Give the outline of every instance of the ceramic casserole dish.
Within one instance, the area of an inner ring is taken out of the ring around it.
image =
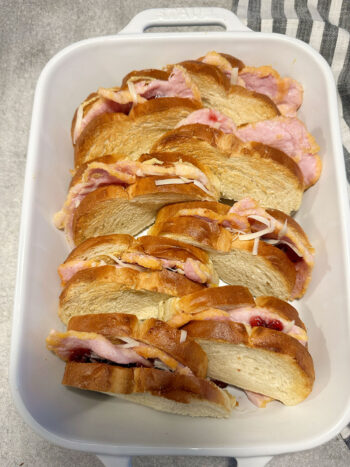
[[[42,72],[36,87],[27,163],[20,240],[11,355],[11,383],[13,396],[19,411],[28,424],[40,435],[61,446],[112,456],[149,454],[238,456],[266,456],[312,448],[333,438],[350,420],[349,219],[345,172],[338,118],[336,89],[330,69],[322,57],[301,41],[276,34],[251,33],[230,11],[214,8],[149,10],[138,14],[120,34],[87,40],[71,45],[52,58]],[[51,328],[64,329],[57,316],[60,285],[56,269],[69,252],[64,237],[52,224],[52,217],[64,200],[73,164],[73,152],[70,135],[70,125],[75,108],[93,89],[117,85],[130,70],[154,68],[201,56],[211,50],[229,53],[254,66],[270,64],[283,76],[289,76],[301,82],[304,88],[304,102],[298,114],[320,145],[323,170],[320,181],[305,193],[301,208],[296,217],[316,248],[316,263],[311,284],[303,300],[296,305],[308,329],[310,354],[314,357],[316,379],[313,392],[302,404],[289,408],[275,402],[263,410],[241,404],[228,420],[195,419],[162,413],[102,395],[69,389],[60,385],[64,363],[46,350],[45,338]],[[143,33],[150,25],[219,24],[226,28],[225,32]]]

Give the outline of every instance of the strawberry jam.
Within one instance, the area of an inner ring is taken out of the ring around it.
[[[281,321],[276,319],[270,320],[265,320],[259,316],[255,316],[250,319],[249,324],[253,327],[259,326],[264,327],[271,329],[277,330],[278,331],[283,331],[283,325]]]

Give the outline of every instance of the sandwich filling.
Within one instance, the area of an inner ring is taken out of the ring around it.
[[[269,120],[265,120],[250,124],[243,125],[237,128],[233,121],[228,117],[216,110],[210,109],[200,109],[191,113],[184,119],[179,122],[176,127],[193,124],[203,124],[219,130],[225,133],[232,133],[243,142],[250,142],[255,141],[270,146],[283,152],[292,159],[299,167],[302,173],[305,188],[307,188],[315,183],[319,178],[321,171],[321,163],[317,154],[319,147],[311,134],[307,132],[305,125],[298,119],[289,117],[279,116]]]
[[[214,278],[211,268],[207,265],[199,261],[192,258],[188,258],[184,261],[179,260],[159,258],[139,252],[129,251],[129,252],[110,254],[107,253],[99,257],[86,260],[71,260],[59,266],[58,271],[63,285],[75,275],[78,271],[89,268],[112,265],[118,268],[128,268],[135,269],[139,271],[154,270],[159,270],[166,269],[183,275],[192,281],[209,286],[214,285]]]
[[[100,88],[97,93],[91,98],[86,99],[77,109],[76,118],[73,128],[73,145],[77,140],[87,125],[97,117],[105,113],[112,113],[119,112],[128,114],[134,104],[139,104],[154,98],[167,97],[176,97],[192,99],[199,101],[201,100],[199,91],[183,67],[175,65],[168,79],[168,80],[155,79],[147,76],[133,76],[126,82],[127,88]]]
[[[297,112],[303,101],[303,88],[299,82],[289,77],[281,78],[277,71],[269,66],[263,66],[261,67],[246,67],[240,70],[238,77],[238,84],[248,89],[268,96],[277,106],[281,114],[287,117],[295,117]]]
[[[234,240],[237,239],[243,241],[250,240],[254,240],[252,255],[258,254],[258,247],[260,239],[281,249],[286,253],[289,259],[293,262],[296,272],[296,278],[292,294],[292,298],[296,298],[300,296],[306,288],[311,278],[311,274],[314,264],[314,252],[305,235],[300,232],[296,233],[290,226],[291,219],[288,223],[288,216],[283,223],[275,218],[264,209],[260,207],[256,201],[250,198],[244,198],[233,205],[226,215],[221,215],[207,208],[187,209],[180,209],[176,214],[177,217],[187,216],[201,218],[208,222],[214,222],[227,229],[235,235]]]
[[[129,104],[123,104],[119,103],[100,97],[97,93],[93,93],[93,94],[80,104],[76,112],[75,117],[73,121],[72,132],[72,136],[73,144],[75,144],[80,135],[90,122],[100,115],[107,113],[112,113],[121,112],[125,113],[130,111],[128,110]]]
[[[80,181],[70,187],[66,200],[61,210],[55,214],[54,219],[55,226],[60,229],[64,229],[70,246],[74,246],[73,236],[73,222],[75,211],[85,197],[90,193],[103,186],[112,185],[119,185],[126,187],[134,183],[140,178],[151,176],[160,177],[160,179],[155,181],[156,185],[172,184],[179,183],[184,184],[193,183],[200,189],[214,198],[216,198],[216,190],[207,177],[200,169],[189,162],[180,160],[173,163],[166,163],[160,160],[154,158],[143,162],[127,160],[120,160],[114,163],[107,163],[96,161],[92,162],[86,166],[85,171],[82,173]]]
[[[153,98],[168,97],[176,97],[192,99],[200,101],[200,95],[198,89],[194,84],[185,69],[179,65],[175,65],[173,68],[168,80],[161,80],[147,77],[135,76],[131,77],[127,82],[127,89],[123,89],[116,91],[112,89],[100,88],[97,93],[103,97],[117,103],[130,103],[130,105],[144,102]]]
[[[106,363],[112,365],[118,365],[130,367],[134,367],[139,366],[151,368],[156,368],[181,374],[193,376],[191,369],[183,365],[165,352],[153,346],[126,336],[121,336],[117,338],[117,342],[113,342],[99,334],[91,332],[84,332],[74,331],[60,332],[52,330],[46,340],[47,348],[64,361],[74,361],[82,363]]]
[[[217,67],[230,79],[232,84],[237,84],[250,90],[268,96],[277,106],[282,115],[290,117],[294,117],[297,111],[301,105],[303,100],[303,89],[300,83],[293,79],[288,77],[282,78],[275,69],[269,66],[255,67],[240,67],[240,69],[233,67],[229,61],[222,55],[213,51],[208,53],[199,60],[203,62]]]
[[[264,327],[281,332],[285,333],[299,341],[302,345],[306,346],[308,339],[306,331],[301,327],[296,325],[294,320],[291,321],[283,317],[277,312],[268,308],[255,306],[257,307],[242,307],[231,310],[223,310],[215,308],[209,308],[203,311],[196,313],[187,313],[181,311],[173,316],[167,323],[171,326],[179,328],[192,321],[229,321],[244,324],[249,334],[252,327]]]

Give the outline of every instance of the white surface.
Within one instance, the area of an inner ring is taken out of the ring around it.
[[[35,98],[26,176],[13,333],[11,368],[11,383],[15,401],[22,415],[38,433],[56,443],[67,447],[108,454],[191,454],[231,456],[266,455],[310,448],[333,437],[349,420],[350,379],[348,365],[350,353],[349,332],[349,299],[347,287],[349,283],[348,219],[344,164],[341,150],[334,83],[329,69],[324,60],[303,43],[281,36],[241,32],[225,33],[154,34],[108,37],[84,41],[66,49],[54,57],[45,68],[39,80]],[[300,115],[321,146],[324,169],[320,182],[307,192],[297,218],[316,247],[317,257],[312,283],[299,309],[309,331],[311,353],[315,360],[316,378],[314,391],[305,402],[292,409],[276,404],[265,410],[236,411],[229,420],[193,419],[159,413],[97,394],[69,390],[60,385],[64,364],[45,350],[44,340],[51,327],[61,328],[56,312],[59,283],[55,268],[68,253],[64,238],[51,224],[52,214],[62,205],[69,181],[68,169],[73,165],[69,128],[74,109],[96,87],[116,85],[130,69],[154,68],[201,55],[212,49],[243,57],[246,63],[253,65],[271,64],[280,72],[298,79],[304,84],[305,98]],[[26,339],[21,339],[25,329]]]

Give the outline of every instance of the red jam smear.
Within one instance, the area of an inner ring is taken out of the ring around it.
[[[270,320],[265,320],[259,316],[254,316],[256,317],[251,318],[249,322],[249,323],[252,327],[261,326],[259,327],[264,327],[275,330],[279,331],[283,331],[283,325],[281,321],[276,319]]]

